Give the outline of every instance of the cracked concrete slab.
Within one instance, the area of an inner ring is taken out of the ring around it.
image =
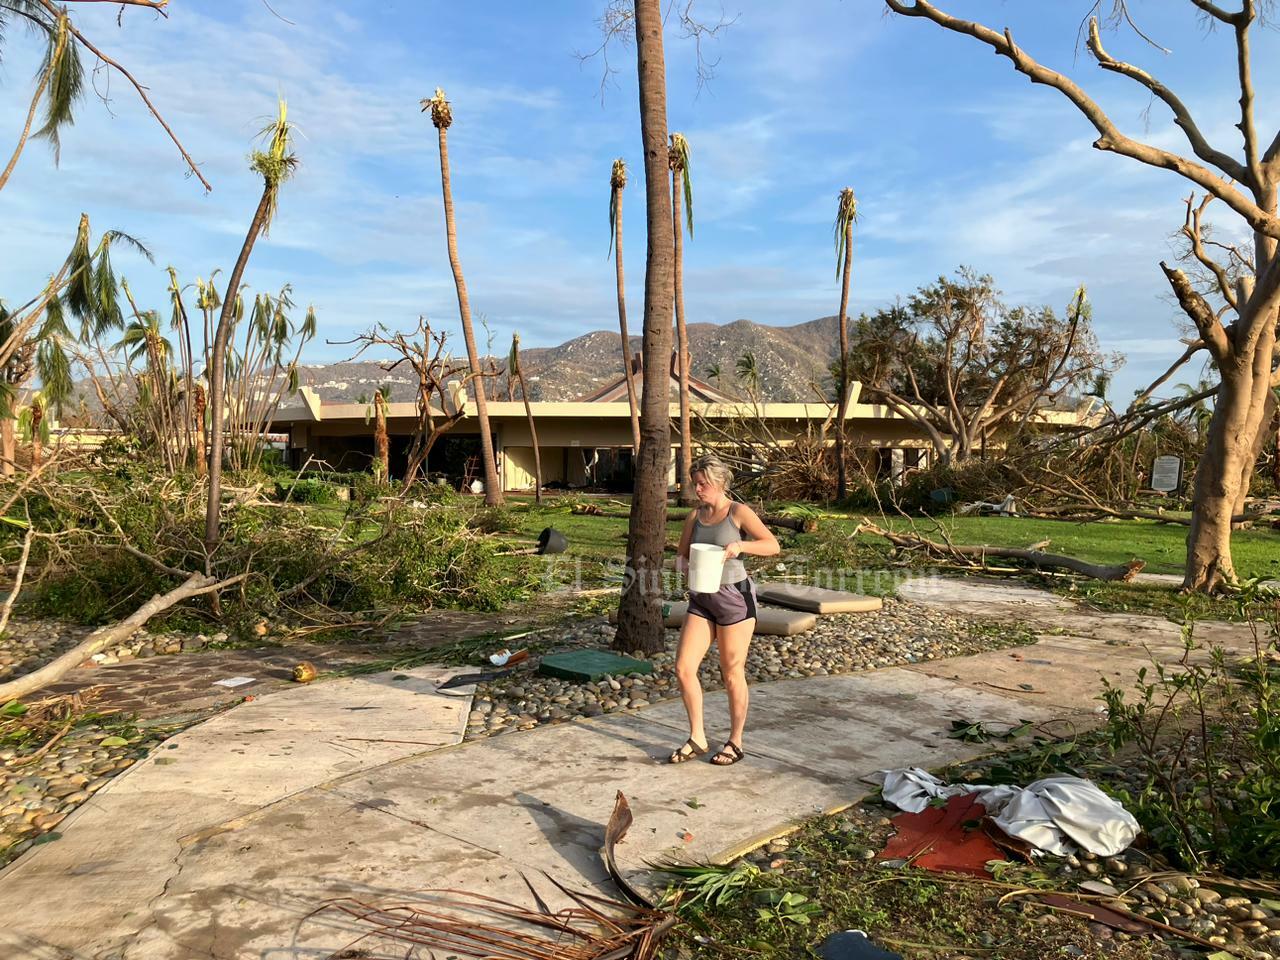
[[[28,918],[33,926],[10,924],[0,934],[0,948],[10,949],[26,934],[38,942],[78,948],[98,941],[108,930],[119,939],[149,922],[150,905],[163,896],[185,844],[229,828],[297,792],[358,770],[414,753],[462,741],[472,688],[440,694],[435,686],[457,671],[427,667],[398,674],[377,674],[297,688],[245,703],[179,735],[94,796],[61,825],[62,840],[35,847],[6,871],[0,889],[0,916]],[[31,890],[76,891],[74,896],[43,897],[37,916],[28,909]],[[387,740],[413,740],[412,745]]]
[[[913,578],[899,585],[897,592],[901,599],[932,605],[943,605],[955,611],[989,616],[1002,608],[1044,608],[1063,610],[1070,609],[1070,602],[1049,592],[1020,584],[991,578],[973,577],[962,579],[933,575]]]
[[[5,937],[58,945],[92,958],[320,957],[344,947],[358,934],[337,915],[307,916],[329,898],[351,896],[380,901],[403,899],[424,888],[449,886],[528,903],[523,877],[546,873],[584,889],[607,889],[599,849],[617,790],[627,793],[637,822],[619,853],[623,870],[639,877],[654,860],[673,855],[707,858],[766,828],[776,833],[793,820],[849,804],[872,789],[860,779],[887,765],[942,763],[988,749],[947,739],[950,716],[978,701],[989,714],[1012,721],[1027,714],[1025,704],[903,670],[755,686],[749,761],[727,769],[700,762],[671,767],[664,758],[684,737],[680,704],[665,703],[638,713],[560,725],[424,753],[405,755],[268,800],[264,806],[224,804],[187,822],[191,801],[174,782],[138,774],[128,796],[138,805],[153,791],[183,816],[146,823],[147,842],[87,870],[74,871],[81,856],[99,857],[119,839],[118,821],[75,823],[57,858],[45,856],[9,876],[0,904],[57,884],[59,902],[27,916]],[[207,752],[204,767],[210,777],[233,778],[244,755],[236,753],[258,717],[238,717],[218,759]],[[293,721],[318,745],[330,738],[317,717],[296,716]],[[723,693],[707,697],[712,730],[728,723]],[[129,867],[137,867],[135,882],[112,889]],[[353,686],[345,696],[366,697],[370,691]],[[273,714],[282,719],[295,705],[279,705]],[[344,722],[329,705],[322,713]]]
[[[448,887],[529,903],[525,879],[545,871],[568,885],[609,892],[598,850],[617,790],[627,794],[637,821],[619,854],[622,869],[638,879],[654,861],[671,854],[713,859],[783,832],[798,819],[849,804],[871,790],[861,779],[881,768],[906,765],[935,767],[992,749],[947,738],[951,719],[1001,721],[1067,719],[1091,724],[1100,676],[1129,679],[1150,656],[1175,657],[1182,651],[1179,627],[1156,618],[1104,615],[1024,594],[1019,590],[1012,603],[974,600],[986,613],[1012,611],[1042,636],[1035,645],[861,674],[754,685],[745,763],[724,769],[700,761],[672,767],[663,760],[687,735],[680,702],[460,744],[471,691],[449,700],[434,689],[444,672],[414,671],[412,682],[387,675],[307,688],[245,705],[185,734],[113,783],[65,823],[63,840],[36,848],[6,872],[0,888],[0,915],[19,918],[0,933],[0,953],[46,960],[186,960],[190,958],[323,958],[361,935],[346,916],[314,910],[333,898],[406,903],[430,888]],[[707,697],[708,730],[716,746],[728,726],[724,694]],[[1205,624],[1204,637],[1244,649],[1249,632],[1239,625]],[[936,602],[950,603],[951,586],[932,592]]]

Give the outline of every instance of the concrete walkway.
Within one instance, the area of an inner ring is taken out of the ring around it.
[[[1037,591],[1009,593],[1007,586],[936,581],[904,589],[919,602],[978,605],[985,614],[1021,618],[1045,633],[1035,646],[852,676],[778,682],[754,687],[747,762],[725,770],[696,762],[672,768],[661,761],[685,737],[680,703],[460,744],[469,702],[465,688],[452,697],[435,689],[447,672],[371,676],[290,691],[254,701],[188,731],[95,796],[62,826],[63,839],[34,848],[0,876],[0,955],[35,959],[324,958],[362,934],[336,914],[311,915],[326,899],[346,896],[383,903],[411,901],[415,891],[442,886],[528,903],[523,877],[544,870],[567,884],[594,888],[605,881],[598,851],[617,790],[630,798],[637,822],[618,854],[629,873],[669,853],[722,858],[783,832],[794,819],[847,805],[869,792],[862,778],[885,766],[937,766],[990,749],[947,739],[951,719],[1095,721],[1099,676],[1124,683],[1150,655],[1172,660],[1182,653],[1176,625],[1150,618],[1087,614]],[[708,699],[712,736],[728,726],[722,694]],[[1247,630],[1214,625],[1214,638],[1244,648]]]

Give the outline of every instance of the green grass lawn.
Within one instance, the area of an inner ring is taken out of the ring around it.
[[[925,537],[942,528],[954,543],[1026,547],[1045,540],[1051,541],[1046,550],[1101,564],[1120,564],[1135,558],[1146,561],[1145,573],[1181,574],[1186,556],[1186,527],[1145,521],[1126,520],[1102,521],[1085,524],[1048,520],[988,516],[981,517],[894,518],[891,525],[895,529],[912,529]],[[1268,530],[1241,530],[1232,537],[1233,557],[1240,577],[1280,577],[1280,533]],[[833,521],[852,530],[861,517],[855,515]]]
[[[1136,558],[1146,561],[1145,573],[1181,574],[1185,558],[1186,527],[1145,521],[1117,520],[1084,524],[1047,520],[999,517],[939,517],[893,518],[871,517],[876,523],[938,539],[940,529],[956,544],[1025,547],[1048,539],[1048,550],[1100,564],[1120,564]],[[624,555],[627,524],[625,517],[573,515],[567,504],[548,499],[542,508],[521,505],[517,509],[521,534],[533,539],[545,526],[553,526],[567,536],[571,555],[598,560],[617,559]],[[1241,530],[1233,536],[1233,556],[1240,577],[1280,577],[1280,533],[1269,530]],[[850,533],[866,515],[858,513],[826,514],[819,521],[821,530],[836,529]],[[783,550],[805,550],[813,541],[813,536],[783,536]],[[668,523],[668,540],[679,537],[680,522]],[[609,513],[624,514],[625,506],[613,504],[604,507]],[[868,536],[866,541],[868,548],[881,548],[884,543]],[[671,511],[683,515],[683,510],[674,507]]]

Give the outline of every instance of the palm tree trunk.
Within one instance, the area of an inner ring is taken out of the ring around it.
[[[683,232],[681,200],[683,171],[678,168],[672,171],[673,269],[674,304],[676,325],[680,444],[677,459],[677,477],[680,504],[690,506],[695,502],[690,472],[692,457],[692,444],[689,388],[690,360],[683,296],[682,241]]]
[[[457,247],[455,218],[452,197],[447,145],[447,127],[438,126],[441,174],[449,259],[455,282],[462,326],[474,388],[485,480],[485,505],[500,506],[503,502],[490,430],[484,381],[472,323],[468,296]]]
[[[387,429],[386,404],[382,393],[379,389],[374,396],[375,430],[374,442],[375,450],[374,458],[376,469],[380,472],[377,479],[381,483],[389,483],[390,479],[389,468],[389,439]]]
[[[42,98],[58,61],[64,53],[67,40],[65,26],[60,24],[60,33],[47,69],[43,71],[30,105],[20,138],[5,168],[0,174],[0,191],[6,186],[29,139],[32,126]]]
[[[11,418],[0,419],[0,474],[6,478],[15,476],[16,437],[15,428],[15,420]]]
[[[189,319],[174,275],[175,295],[181,320],[180,341],[183,350],[184,380],[183,420],[186,449],[184,455],[184,467],[193,462],[198,476],[202,471],[201,465],[204,455],[203,447],[195,450],[195,437],[193,433],[194,381],[194,363],[193,346]]]
[[[213,342],[208,373],[210,421],[207,468],[209,484],[205,531],[206,559],[206,574],[211,575],[212,557],[219,541],[223,444],[223,426],[226,356],[240,284],[255,243],[267,221],[271,203],[272,186],[264,183],[264,190],[252,220],[240,253],[227,283],[227,288]]]
[[[837,501],[842,502],[847,498],[846,433],[846,421],[849,390],[848,359],[849,348],[847,315],[852,263],[852,232],[853,222],[850,218],[845,225],[844,252],[841,294],[838,322],[839,328],[840,376],[835,443],[837,466]]]
[[[43,453],[41,437],[41,428],[44,414],[43,405],[37,397],[31,401],[32,458],[31,471],[36,472],[41,466],[43,461]]]
[[[522,370],[517,369],[517,376],[526,413],[534,455],[535,477],[535,503],[542,504],[542,480],[539,442],[537,435],[535,422]]]
[[[641,441],[639,411],[626,314],[623,254],[622,244],[623,240],[623,186],[614,185],[615,202],[614,209],[615,213],[614,238],[618,311],[623,358],[624,374],[631,418],[633,441],[633,456],[638,453]]]
[[[614,646],[625,651],[652,654],[662,651],[665,637],[661,613],[663,590],[662,567],[666,528],[668,471],[670,460],[669,378],[672,328],[674,243],[669,188],[665,72],[661,0],[634,0],[641,133],[645,164],[647,233],[643,349],[645,371],[641,411],[641,443],[637,458],[634,493],[629,525],[627,569],[621,598]]]
[[[195,468],[197,477],[205,477],[207,470],[207,460],[206,456],[207,442],[206,422],[207,400],[204,385],[197,382],[194,386],[195,393],[193,415],[195,423],[196,443]]]

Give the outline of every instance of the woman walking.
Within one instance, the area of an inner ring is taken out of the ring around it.
[[[676,560],[678,570],[687,573],[691,543],[715,544],[725,548],[725,563],[719,590],[711,593],[692,593],[678,645],[676,671],[689,722],[690,735],[686,743],[670,755],[669,763],[685,762],[710,752],[703,718],[703,695],[698,672],[713,640],[718,644],[722,676],[728,697],[731,728],[729,738],[709,762],[719,766],[733,765],[745,757],[742,745],[749,698],[744,666],[756,621],[756,591],[739,556],[746,554],[765,557],[780,553],[777,540],[751,508],[728,497],[733,473],[717,456],[701,456],[691,466],[691,477],[698,503],[685,523]]]

